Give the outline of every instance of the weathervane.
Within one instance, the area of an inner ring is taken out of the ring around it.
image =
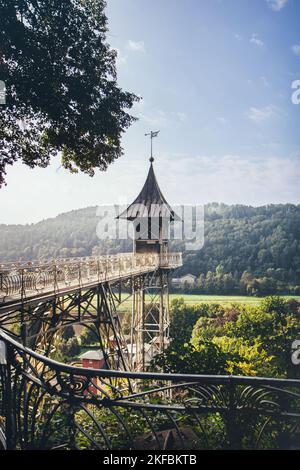
[[[152,163],[154,161],[153,154],[153,146],[152,141],[154,137],[157,137],[160,131],[160,130],[156,131],[150,131],[150,133],[146,133],[145,136],[150,136],[151,144],[151,156],[149,160]]]

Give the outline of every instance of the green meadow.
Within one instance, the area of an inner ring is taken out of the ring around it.
[[[234,304],[238,303],[240,304],[257,305],[262,301],[263,297],[240,296],[210,295],[205,295],[183,294],[169,294],[170,302],[176,299],[183,298],[184,302],[190,305],[194,305],[202,303],[218,303],[224,305]],[[131,305],[131,299],[126,294],[122,294],[122,303],[119,309],[123,310],[127,310]],[[280,297],[287,299],[292,298],[300,302],[300,296],[295,296],[288,295]],[[147,296],[146,296],[146,301],[151,299]]]

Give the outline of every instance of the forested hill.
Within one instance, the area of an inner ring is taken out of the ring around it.
[[[190,272],[199,277],[197,289],[201,292],[229,292],[247,289],[251,291],[282,289],[292,288],[296,294],[300,280],[300,206],[291,204],[263,206],[257,208],[239,205],[231,206],[213,203],[205,206],[205,244],[201,251],[185,253],[185,263],[178,274]],[[96,216],[96,206],[84,209],[76,210],[31,225],[0,225],[0,261],[7,261],[57,257],[82,256],[130,250],[131,242],[99,241],[95,230],[100,219]]]

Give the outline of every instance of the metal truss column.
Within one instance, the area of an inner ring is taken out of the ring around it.
[[[168,271],[160,269],[149,275],[137,277],[133,285],[133,292],[131,328],[131,346],[129,349],[131,360],[130,362],[132,370],[141,371],[145,371],[149,365],[150,360],[157,354],[161,353],[165,349],[168,344],[169,334],[169,300]]]
[[[131,339],[131,344],[129,350],[130,356],[131,370],[142,371],[145,369],[145,352],[144,345],[145,339],[144,335],[145,323],[145,299],[144,280],[141,275],[134,280],[132,290],[132,304]]]

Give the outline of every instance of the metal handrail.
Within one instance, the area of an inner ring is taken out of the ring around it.
[[[61,372],[67,373],[71,375],[75,374],[84,375],[88,377],[95,377],[99,376],[107,378],[113,378],[136,379],[164,381],[210,383],[227,384],[231,382],[238,384],[252,384],[271,385],[273,386],[278,385],[295,386],[300,388],[300,379],[289,379],[246,376],[224,375],[196,374],[185,374],[142,372],[134,372],[99,369],[78,367],[61,363],[36,352],[29,348],[24,346],[6,333],[0,330],[0,340],[27,354],[33,358]]]
[[[19,296],[23,298],[28,294],[35,292],[44,292],[44,288],[49,288],[56,292],[66,287],[79,285],[83,287],[94,281],[102,282],[114,278],[137,273],[151,271],[160,268],[175,268],[182,265],[182,258],[181,253],[169,253],[161,255],[155,254],[141,254],[122,253],[115,255],[108,255],[95,257],[75,258],[70,258],[48,261],[44,263],[37,262],[15,263],[0,264],[0,297],[4,298],[10,296]]]
[[[24,346],[0,329],[0,343],[5,344],[6,354],[1,354],[0,373],[0,408],[5,419],[5,447],[9,449],[45,449],[60,446],[67,448],[106,448],[147,448],[150,442],[154,449],[165,449],[164,429],[173,433],[175,449],[190,449],[189,445],[214,448],[216,432],[219,448],[246,448],[249,443],[255,447],[289,448],[299,441],[300,397],[300,380],[272,378],[223,375],[174,374],[93,369],[63,364],[48,358]],[[62,428],[57,432],[56,410],[63,414]],[[108,418],[119,423],[111,429],[104,426]],[[131,380],[139,386],[133,390],[127,386]],[[141,427],[133,425],[138,417]],[[81,425],[84,418],[84,429]]]

